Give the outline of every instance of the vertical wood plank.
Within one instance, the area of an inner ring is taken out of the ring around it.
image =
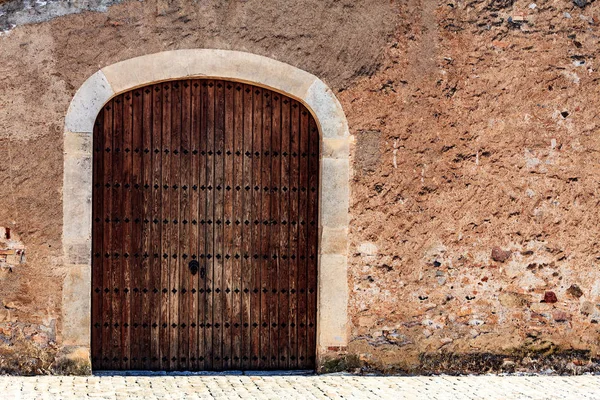
[[[112,214],[113,174],[112,173],[114,148],[113,143],[113,121],[112,100],[104,106],[104,133],[103,131],[105,152],[104,159],[104,178],[105,182],[104,187],[104,222],[105,222],[103,239],[104,247],[103,274],[102,278],[103,284],[103,301],[102,310],[103,314],[102,321],[103,330],[102,369],[109,369],[112,365],[112,314],[112,294],[113,292],[111,284],[112,270],[112,245],[111,236],[113,231]]]
[[[144,104],[143,91],[139,89],[132,92],[132,137],[132,190],[132,255],[133,259],[132,268],[131,297],[132,295],[131,310],[132,320],[130,325],[131,339],[131,369],[144,369],[142,358],[147,352],[144,343],[146,335],[143,326],[144,321],[143,290],[146,286],[146,276],[148,272],[148,263],[143,254],[149,250],[146,245],[149,238],[148,232],[144,223],[147,213],[148,200],[145,195],[147,191],[144,187],[146,183],[146,172],[144,168]]]
[[[143,107],[142,130],[142,145],[139,150],[142,155],[142,184],[141,188],[143,203],[142,209],[143,213],[140,217],[140,223],[142,227],[142,242],[141,257],[143,269],[143,278],[138,290],[141,295],[142,315],[139,328],[142,333],[138,355],[143,369],[152,369],[152,362],[153,348],[152,335],[153,331],[152,324],[155,320],[151,310],[153,309],[153,294],[155,269],[153,264],[153,238],[151,234],[155,233],[153,221],[155,215],[154,211],[153,164],[153,106],[153,93],[152,86],[140,89]]]
[[[207,196],[206,207],[206,218],[205,222],[207,231],[205,259],[206,269],[206,306],[205,310],[206,318],[205,330],[206,334],[205,359],[205,368],[212,370],[214,358],[214,304],[215,252],[214,239],[215,235],[214,228],[217,225],[214,223],[215,217],[214,213],[215,207],[215,108],[215,86],[214,81],[210,80],[207,83],[205,108],[206,112],[206,119],[205,123],[207,148],[206,177],[207,184],[206,191]]]
[[[179,334],[181,324],[179,318],[179,305],[181,297],[181,287],[179,287],[181,254],[179,250],[179,228],[181,224],[180,211],[181,192],[180,171],[181,167],[180,162],[180,153],[182,107],[181,102],[181,82],[170,82],[171,113],[171,135],[168,155],[171,160],[169,197],[170,217],[167,224],[170,228],[170,236],[168,253],[169,257],[169,312],[170,326],[167,328],[169,332],[169,370],[179,369]]]
[[[290,114],[291,104],[289,99],[284,98],[281,103],[281,153],[280,157],[281,161],[280,217],[280,254],[279,258],[280,262],[279,279],[280,285],[279,310],[279,320],[281,321],[280,340],[280,357],[283,360],[280,366],[284,369],[290,368],[290,287],[290,261],[289,257],[290,241],[289,239],[290,203],[290,123],[291,125]]]
[[[179,241],[178,250],[180,263],[179,268],[179,287],[178,292],[180,296],[179,307],[179,370],[187,370],[191,368],[189,356],[190,350],[190,329],[191,291],[192,276],[188,267],[188,263],[190,259],[190,207],[189,202],[191,187],[190,171],[191,159],[190,145],[191,141],[191,84],[190,80],[180,81],[181,101],[181,140],[179,152],[180,164],[180,206]]]
[[[253,107],[254,103],[252,86],[248,85],[243,85],[243,156],[243,169],[242,174],[243,180],[242,191],[243,195],[242,204],[243,209],[242,228],[242,284],[243,288],[242,293],[242,312],[243,316],[242,351],[242,359],[241,367],[248,370],[251,366],[252,350],[252,325],[253,309],[252,305],[253,277],[252,264],[253,256],[252,252],[253,248],[252,222],[253,196],[253,160],[252,156],[253,148]]]
[[[298,257],[298,317],[299,315],[298,327],[299,355],[300,365],[303,369],[308,367],[307,358],[307,269],[308,265],[307,260],[307,228],[306,221],[308,209],[308,195],[307,191],[308,183],[308,112],[303,106],[300,115],[300,134],[299,173],[300,171],[298,192],[299,198],[299,204],[297,221],[299,230]]]
[[[112,326],[113,330],[112,355],[112,364],[115,369],[121,369],[123,358],[122,352],[123,346],[121,313],[122,270],[123,216],[123,204],[122,200],[123,188],[123,111],[122,96],[118,96],[113,101],[113,144],[114,148],[113,161],[113,174],[114,178],[112,199],[113,203],[112,214],[112,222],[114,231],[111,238],[112,262],[111,287],[113,292],[112,309]]]
[[[191,259],[198,262],[199,246],[199,227],[198,223],[200,204],[199,187],[201,168],[199,150],[200,146],[201,128],[200,123],[201,119],[200,88],[200,84],[198,80],[193,80],[191,83],[191,125],[190,152],[191,156],[190,185],[190,233],[189,242]],[[200,369],[199,364],[199,347],[200,343],[199,338],[200,329],[199,304],[200,298],[199,291],[200,287],[199,282],[199,272],[191,277],[190,294],[191,303],[190,308],[190,350],[189,354],[190,362],[190,369],[195,370]]]
[[[103,200],[105,189],[105,179],[103,161],[105,152],[104,133],[104,109],[102,109],[99,114],[95,122],[93,136],[93,168],[94,172],[93,177],[93,236],[92,283],[92,323],[91,332],[92,348],[91,350],[93,367],[102,368],[102,349],[103,329],[102,311],[104,288],[102,280],[103,276],[104,245],[103,240],[103,233],[105,229],[104,219]]]
[[[122,151],[123,162],[122,167],[122,196],[121,200],[122,214],[122,227],[123,233],[121,255],[122,253],[121,292],[120,300],[122,305],[121,316],[121,328],[122,346],[121,357],[122,361],[121,366],[124,369],[130,369],[131,363],[131,332],[132,328],[131,313],[131,279],[133,255],[132,248],[132,228],[133,224],[132,211],[132,187],[133,151],[132,147],[133,139],[133,101],[131,93],[126,93],[122,95],[123,140]]]
[[[260,326],[259,330],[260,340],[260,347],[259,368],[264,369],[270,367],[270,311],[269,299],[272,287],[270,280],[271,259],[270,254],[270,202],[271,194],[270,190],[271,182],[270,172],[271,168],[271,100],[271,92],[267,90],[263,89],[262,94],[262,107],[261,111],[262,125],[262,150],[260,155],[261,163],[261,182],[259,190],[262,194],[261,201],[261,209],[257,218],[259,222],[260,232],[260,251],[259,255],[260,269]]]
[[[214,252],[213,257],[214,273],[213,302],[214,306],[213,323],[213,369],[217,370],[221,370],[223,366],[223,334],[224,290],[225,290],[223,281],[224,271],[224,256],[223,252],[224,230],[224,223],[223,216],[224,208],[223,204],[224,198],[224,126],[225,122],[224,105],[224,86],[222,81],[214,81],[214,115],[215,120],[214,159],[214,181],[213,185],[214,201],[214,220],[213,224],[214,238]]]
[[[207,214],[207,164],[208,160],[207,153],[207,141],[208,141],[206,128],[207,112],[207,80],[199,80],[200,88],[200,133],[199,144],[200,148],[199,155],[199,185],[198,190],[200,198],[199,205],[199,214],[197,223],[199,228],[199,236],[198,259],[201,270],[198,275],[199,277],[199,316],[200,320],[199,327],[199,368],[206,369],[207,361],[206,351],[207,347],[207,307],[206,276],[201,273],[203,267],[206,275],[206,257],[208,237],[206,220],[208,219]]]
[[[242,246],[243,236],[243,204],[244,184],[243,180],[244,152],[244,102],[243,84],[235,83],[233,90],[233,106],[232,110],[233,118],[233,153],[232,157],[233,179],[233,204],[232,208],[233,246],[231,251],[233,263],[232,280],[232,301],[233,305],[232,328],[232,369],[240,369],[242,365],[242,356],[243,308],[242,300],[243,296],[242,267],[243,250]]]
[[[168,370],[170,365],[171,352],[170,334],[172,321],[170,313],[171,309],[170,304],[170,269],[171,263],[170,246],[173,240],[172,231],[173,231],[171,222],[173,218],[172,214],[171,203],[171,188],[173,180],[171,174],[172,155],[171,140],[171,117],[172,113],[171,88],[169,81],[162,84],[162,151],[163,155],[162,164],[162,183],[161,206],[161,279],[161,329],[160,340],[161,350],[160,355],[161,369]]]
[[[251,220],[252,230],[252,268],[251,318],[252,334],[251,339],[252,345],[251,366],[254,370],[260,368],[260,358],[261,354],[260,341],[261,307],[261,225],[262,195],[262,170],[261,166],[262,159],[261,155],[262,149],[262,110],[263,106],[262,89],[254,86],[253,109],[253,136],[252,167],[252,191],[253,191]]]
[[[280,335],[281,329],[278,310],[280,305],[279,297],[280,291],[283,287],[283,282],[278,282],[282,272],[280,268],[280,232],[279,228],[280,216],[280,198],[281,178],[280,174],[281,132],[281,99],[279,94],[271,92],[271,130],[270,135],[271,147],[270,151],[271,163],[270,169],[271,173],[269,190],[270,194],[270,214],[268,222],[270,243],[268,255],[269,257],[269,293],[268,301],[270,326],[269,345],[270,352],[269,357],[270,362],[269,367],[272,369],[282,369],[280,355],[281,348]]]
[[[309,173],[308,171],[309,179],[308,188],[309,190],[307,226],[309,231],[308,238],[308,293],[307,316],[308,325],[307,352],[309,364],[309,368],[314,368],[316,364],[316,336],[317,314],[317,271],[318,249],[318,199],[319,177],[320,139],[317,125],[313,117],[310,115],[309,124]]]
[[[300,106],[295,100],[291,102],[291,121],[290,144],[290,171],[289,175],[290,183],[289,191],[290,195],[290,217],[288,222],[289,226],[289,251],[288,255],[290,266],[290,315],[289,319],[290,333],[290,368],[295,369],[300,368],[298,348],[299,347],[298,336],[299,311],[298,306],[298,259],[297,255],[298,249],[298,229],[297,218],[299,210],[298,183],[299,185],[299,144],[300,122]]]
[[[223,82],[224,90],[223,116],[224,120],[223,159],[223,252],[223,284],[221,288],[224,292],[222,295],[224,301],[222,333],[223,331],[222,358],[223,362],[222,369],[227,370],[232,369],[232,355],[233,309],[233,262],[234,258],[233,249],[233,233],[235,225],[233,219],[233,195],[235,191],[234,186],[233,170],[234,154],[234,94],[235,90],[232,82]]]
[[[156,370],[160,370],[162,365],[161,360],[162,349],[161,342],[163,335],[161,335],[163,318],[162,305],[162,252],[161,248],[162,238],[162,163],[162,120],[163,116],[162,93],[161,84],[157,84],[152,87],[153,114],[152,135],[152,214],[151,222],[152,226],[151,234],[152,240],[152,267],[150,272],[152,285],[151,292],[151,316],[152,322],[150,327],[152,332],[151,343],[151,360],[152,369]]]

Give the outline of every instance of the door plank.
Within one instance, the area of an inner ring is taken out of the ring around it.
[[[123,324],[121,312],[122,308],[122,280],[123,256],[122,252],[123,234],[123,204],[122,199],[124,182],[123,181],[123,109],[122,96],[118,96],[113,101],[113,144],[114,148],[113,161],[113,189],[112,200],[113,202],[111,222],[114,230],[111,237],[112,242],[111,245],[112,254],[111,289],[113,293],[112,308],[112,349],[111,353],[113,357],[110,364],[116,369],[122,369],[123,356],[122,352],[123,348],[122,328]]]
[[[191,126],[190,149],[191,163],[190,168],[190,234],[189,238],[190,258],[191,261],[198,261],[199,247],[199,225],[197,221],[199,220],[200,200],[199,190],[200,174],[200,152],[201,120],[200,83],[196,80],[191,82]],[[191,300],[189,313],[190,339],[190,349],[189,353],[190,365],[190,369],[195,370],[200,369],[199,364],[199,347],[201,342],[199,338],[201,330],[199,326],[201,319],[199,315],[200,310],[199,306],[200,298],[199,272],[191,277],[190,292],[190,298]]]
[[[94,144],[93,168],[95,172],[93,175],[93,237],[92,282],[92,325],[91,329],[92,353],[92,361],[95,365],[102,366],[102,356],[103,322],[102,318],[103,314],[103,309],[102,311],[104,288],[102,284],[104,252],[103,232],[106,228],[104,221],[104,192],[106,192],[104,178],[104,167],[103,163],[105,150],[104,135],[104,110],[103,108],[95,122],[93,136]]]
[[[271,145],[270,153],[271,163],[270,167],[271,175],[269,193],[270,191],[270,213],[268,222],[270,243],[268,255],[269,257],[269,286],[268,299],[270,331],[269,336],[269,369],[279,369],[282,361],[279,354],[281,350],[280,335],[281,329],[278,310],[280,303],[279,294],[283,286],[279,281],[279,276],[281,276],[280,265],[280,253],[279,249],[280,237],[279,223],[280,217],[280,195],[281,179],[280,175],[281,131],[281,100],[280,95],[276,93],[271,93],[271,125],[272,130],[270,135]]]
[[[243,254],[242,247],[244,219],[243,212],[244,180],[243,182],[244,154],[244,92],[242,84],[235,83],[233,90],[233,106],[231,113],[233,117],[233,153],[232,157],[233,179],[232,187],[233,197],[232,215],[231,219],[233,228],[232,249],[229,253],[233,256],[232,286],[233,313],[231,321],[232,325],[232,349],[231,354],[232,360],[231,369],[242,369],[242,338],[244,314],[243,299],[242,264]]]
[[[255,369],[260,369],[260,358],[261,354],[260,341],[261,305],[260,299],[261,289],[261,222],[260,224],[262,189],[262,173],[261,165],[262,159],[261,155],[262,149],[262,89],[255,87],[253,99],[253,146],[251,158],[252,158],[252,209],[251,213],[252,239],[252,268],[251,317],[251,367]]]
[[[122,336],[121,365],[122,369],[131,369],[131,331],[132,327],[131,312],[131,289],[133,252],[132,251],[132,188],[133,148],[132,150],[133,136],[133,101],[131,93],[124,93],[121,99],[123,104],[122,109],[123,130],[122,161],[122,194],[121,198],[122,210],[122,229],[123,233],[121,255],[122,253],[121,290],[120,289],[122,309],[121,312],[121,338]]]
[[[105,183],[104,202],[104,219],[105,225],[103,235],[104,251],[102,255],[104,257],[103,264],[103,294],[102,318],[103,334],[102,369],[109,369],[112,365],[112,353],[111,349],[112,343],[112,296],[113,292],[111,284],[112,250],[111,236],[113,231],[112,213],[113,176],[112,172],[114,148],[113,143],[113,123],[112,100],[105,105],[103,114],[104,120],[104,147],[105,151],[104,162],[104,179]]]
[[[173,183],[173,179],[171,173],[172,153],[171,142],[171,110],[172,106],[171,97],[171,88],[169,82],[162,83],[162,104],[163,108],[162,123],[162,167],[161,218],[160,222],[161,228],[161,282],[160,287],[161,293],[160,297],[161,313],[160,340],[160,365],[162,370],[168,370],[170,365],[171,352],[170,334],[172,321],[170,313],[171,309],[170,304],[170,273],[171,261],[170,246],[173,240],[172,233],[172,224],[170,223],[173,219],[171,205],[171,187]]]
[[[205,368],[213,370],[214,352],[214,303],[215,253],[214,238],[215,234],[214,229],[216,225],[214,222],[215,218],[215,150],[215,94],[214,81],[208,80],[205,94],[206,126],[205,124],[207,146],[206,179],[207,183],[206,192],[207,196],[206,209],[206,218],[205,222],[207,231],[205,259],[206,271],[206,306],[205,311],[206,317],[205,332],[206,344],[204,353],[205,361]]]
[[[300,136],[299,140],[300,144],[299,159],[299,186],[298,191],[299,199],[298,216],[297,220],[299,232],[298,249],[298,311],[298,338],[299,346],[298,351],[299,367],[303,369],[308,367],[307,358],[307,275],[307,226],[306,222],[308,206],[308,196],[307,192],[308,180],[308,113],[304,108],[300,113]]]
[[[307,353],[308,361],[307,368],[314,368],[316,363],[316,339],[317,317],[317,290],[318,286],[317,277],[318,247],[318,206],[319,176],[320,140],[318,128],[312,115],[309,120],[309,169],[308,173],[309,177],[308,189],[309,189],[307,225],[308,229],[308,279],[307,288],[308,292],[307,315],[308,326],[307,339]]]
[[[179,305],[179,362],[176,369],[185,370],[190,370],[189,350],[190,336],[191,283],[192,277],[188,267],[190,256],[190,207],[189,203],[190,191],[190,176],[191,154],[190,150],[191,130],[191,85],[189,80],[180,82],[181,100],[181,139],[179,152],[180,164],[180,211],[178,257],[180,263],[179,268],[179,287],[178,291],[180,298]]]
[[[199,204],[199,213],[197,222],[199,230],[199,243],[197,257],[201,270],[203,267],[206,274],[206,260],[207,244],[209,240],[206,221],[208,219],[207,214],[207,164],[208,160],[207,153],[207,144],[208,140],[206,127],[207,113],[207,81],[201,81],[199,94],[200,116],[199,159],[199,176],[198,191],[200,199]],[[208,287],[206,283],[206,277],[199,271],[199,326],[199,342],[198,357],[200,369],[207,369],[206,352],[210,342],[207,343],[207,330],[206,326],[208,313],[207,307],[207,300],[208,294],[205,292]]]
[[[289,323],[290,329],[290,369],[296,369],[300,367],[299,360],[298,325],[300,320],[298,317],[299,312],[298,307],[299,290],[298,279],[298,259],[297,255],[298,249],[298,229],[297,218],[299,211],[299,199],[298,195],[299,177],[299,154],[300,114],[299,104],[295,101],[291,101],[291,121],[290,144],[290,152],[289,156],[290,164],[290,171],[289,175],[290,185],[289,189],[290,197],[289,241],[289,251],[288,255],[290,264],[290,309]]]
[[[224,248],[223,244],[224,238],[224,208],[223,204],[224,198],[224,133],[225,125],[224,86],[222,81],[214,81],[214,181],[213,185],[214,203],[213,238],[214,242],[213,265],[213,275],[214,279],[213,294],[213,368],[220,371],[223,367],[223,320],[225,287],[223,279],[224,273]]]
[[[232,335],[233,329],[232,322],[234,318],[233,313],[233,233],[235,225],[233,219],[233,196],[235,191],[234,186],[233,170],[234,166],[234,144],[233,140],[234,136],[234,85],[230,82],[223,82],[224,88],[223,116],[224,120],[223,161],[223,255],[223,284],[221,289],[225,292],[222,295],[224,300],[222,333],[223,331],[222,358],[222,369],[227,370],[232,368],[232,346],[233,340]]]
[[[179,312],[179,305],[181,297],[179,283],[179,270],[181,255],[179,251],[179,227],[181,223],[180,212],[181,193],[180,169],[181,113],[181,87],[180,82],[171,82],[170,87],[170,113],[170,142],[167,155],[170,159],[170,183],[166,189],[169,193],[169,200],[170,214],[166,219],[170,234],[166,253],[169,259],[169,279],[168,292],[169,324],[167,328],[169,340],[169,351],[168,370],[177,369],[180,360],[179,353],[179,333],[180,329]]]
[[[132,332],[133,337],[132,344],[132,369],[145,369],[149,366],[143,360],[147,355],[150,343],[148,330],[143,325],[149,321],[149,305],[147,301],[147,294],[142,290],[148,287],[149,271],[148,255],[150,248],[149,216],[151,205],[151,198],[149,190],[151,183],[151,157],[150,153],[151,145],[151,98],[144,94],[144,89],[139,89],[133,92],[133,183],[132,215],[134,231],[133,238],[134,266],[135,272],[131,274],[134,278],[132,283],[133,287],[132,314],[133,323]]]
[[[161,247],[162,239],[162,164],[163,157],[162,146],[162,85],[158,84],[151,88],[153,105],[152,146],[151,152],[152,156],[152,207],[151,224],[152,250],[150,256],[152,261],[150,273],[152,286],[149,290],[151,309],[151,367],[155,370],[161,370],[161,347],[163,314],[162,309],[162,251]]]
[[[243,181],[242,190],[243,198],[242,205],[243,209],[242,228],[242,284],[243,288],[242,300],[243,326],[242,349],[242,361],[241,365],[242,369],[247,369],[251,368],[252,349],[252,327],[253,307],[252,300],[253,282],[252,259],[253,261],[252,246],[252,218],[253,180],[252,176],[253,166],[253,160],[252,156],[253,148],[253,117],[254,95],[252,86],[248,85],[243,85],[243,152],[242,156],[243,162]]]
[[[290,146],[291,102],[285,97],[281,102],[281,147],[280,158],[281,160],[280,209],[281,216],[279,225],[280,229],[280,254],[279,258],[280,262],[279,281],[281,286],[279,301],[279,320],[281,321],[280,338],[280,359],[282,360],[280,365],[282,369],[291,368],[290,359],[290,322],[289,318],[290,314],[290,276],[291,272],[289,255],[290,243],[290,172],[290,161],[291,153]]]
[[[153,220],[156,214],[155,209],[154,169],[158,167],[153,164],[154,154],[153,150],[154,144],[154,119],[158,117],[153,114],[154,107],[153,96],[153,88],[152,86],[141,89],[143,108],[142,140],[143,144],[142,152],[143,185],[140,189],[143,193],[143,215],[139,218],[142,225],[142,245],[141,254],[144,273],[142,283],[139,288],[142,298],[142,317],[139,328],[142,333],[141,345],[138,355],[141,361],[141,369],[151,369],[154,365],[152,359],[153,350],[157,348],[153,340],[154,329],[151,324],[156,320],[152,310],[156,308],[153,300],[155,283],[154,248],[153,235],[155,231]]]
[[[261,304],[259,333],[260,337],[260,346],[259,369],[266,369],[270,367],[270,309],[269,302],[272,288],[270,280],[271,257],[270,256],[270,226],[269,221],[270,217],[271,179],[270,173],[271,169],[271,104],[272,100],[270,91],[263,90],[262,97],[263,105],[262,110],[262,150],[260,155],[261,161],[261,184],[258,191],[262,193],[261,204],[261,210],[257,218],[259,222],[260,232],[260,251],[259,255],[260,267],[260,306]]]

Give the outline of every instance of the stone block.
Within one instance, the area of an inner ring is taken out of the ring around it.
[[[98,71],[84,82],[84,84],[79,88],[70,104],[65,120],[65,131],[70,132],[93,132],[93,126],[99,111],[102,107],[114,94],[113,90],[102,71]]]
[[[349,160],[343,160],[323,158],[321,169],[321,180],[322,184],[321,195],[321,223],[323,227],[338,228],[343,228],[348,226],[349,220],[348,212],[349,204]]]
[[[90,327],[91,307],[91,269],[89,265],[66,265],[67,273],[64,280],[62,297],[63,311],[62,337],[64,346],[89,346],[91,337]]]
[[[322,141],[321,155],[325,158],[338,159],[348,159],[350,150],[349,149],[349,138],[337,139],[328,138],[324,138]]]
[[[348,247],[348,228],[338,228],[322,227],[321,239],[320,252],[322,254],[346,254]]]
[[[309,89],[304,100],[307,105],[314,113],[321,127],[321,134],[323,138],[329,138],[338,139],[349,137],[349,132],[346,118],[342,108],[339,102],[331,90],[320,80],[316,80]]]
[[[92,153],[92,145],[93,137],[91,132],[70,132],[68,131],[64,133],[64,154],[71,156],[83,156],[87,155],[91,157]]]
[[[118,93],[153,82],[185,78],[206,78],[224,79],[247,82],[279,91],[301,100],[305,97],[308,89],[317,78],[309,73],[284,63],[258,55],[236,51],[208,49],[182,49],[138,57],[108,66],[102,69],[114,91]]]
[[[64,260],[65,264],[90,265],[91,267],[91,239],[87,240],[81,241],[74,241],[64,240],[63,243]]]
[[[92,162],[91,157],[81,154],[69,154],[65,156],[64,167],[63,211],[63,240],[74,240],[78,241],[90,239],[91,235],[92,199]]]
[[[319,324],[318,344],[320,348],[325,348],[329,346],[343,346],[347,345],[348,336],[347,327],[348,282],[347,265],[347,257],[344,255],[321,255],[319,266],[319,298],[318,302]]]

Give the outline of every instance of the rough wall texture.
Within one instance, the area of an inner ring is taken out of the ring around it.
[[[409,0],[400,2],[387,0],[221,1],[152,1],[75,3],[61,18],[51,14],[59,5],[27,7],[26,1],[1,2],[3,29],[12,29],[0,35],[0,184],[0,225],[16,234],[27,255],[23,262],[0,266],[0,370],[25,373],[63,372],[69,363],[61,360],[61,291],[64,275],[61,250],[62,130],[68,103],[82,82],[101,67],[139,55],[180,48],[220,48],[246,51],[278,59],[317,75],[337,91],[356,141],[352,151],[354,175],[352,179],[350,296],[351,340],[346,358],[331,361],[327,368],[363,367],[389,371],[441,371],[534,370],[550,366],[559,371],[594,370],[599,347],[600,284],[596,195],[599,180],[595,175],[600,147],[596,117],[600,89],[597,70],[599,2],[495,0]],[[1,250],[12,250],[0,240]]]
[[[357,136],[352,201],[352,228],[351,313],[353,325],[350,353],[359,354],[362,361],[377,369],[419,371],[485,371],[491,369],[540,369],[552,364],[558,371],[592,369],[599,349],[600,293],[597,211],[599,128],[597,105],[600,93],[597,68],[600,4],[596,2],[581,8],[566,0],[532,1],[487,0],[430,2],[413,0],[399,7],[399,24],[380,71],[340,94],[352,131]],[[360,165],[362,153],[377,152],[378,167]],[[378,131],[379,142],[369,140]],[[363,143],[373,148],[369,150],[358,148]]]

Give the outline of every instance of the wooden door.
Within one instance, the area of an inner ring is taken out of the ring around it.
[[[94,369],[125,370],[129,369],[160,370],[308,369],[315,367],[318,218],[319,133],[314,118],[301,103],[273,91],[236,82],[198,79],[159,83],[121,94],[107,103],[97,117],[94,132],[93,181],[92,365]]]

